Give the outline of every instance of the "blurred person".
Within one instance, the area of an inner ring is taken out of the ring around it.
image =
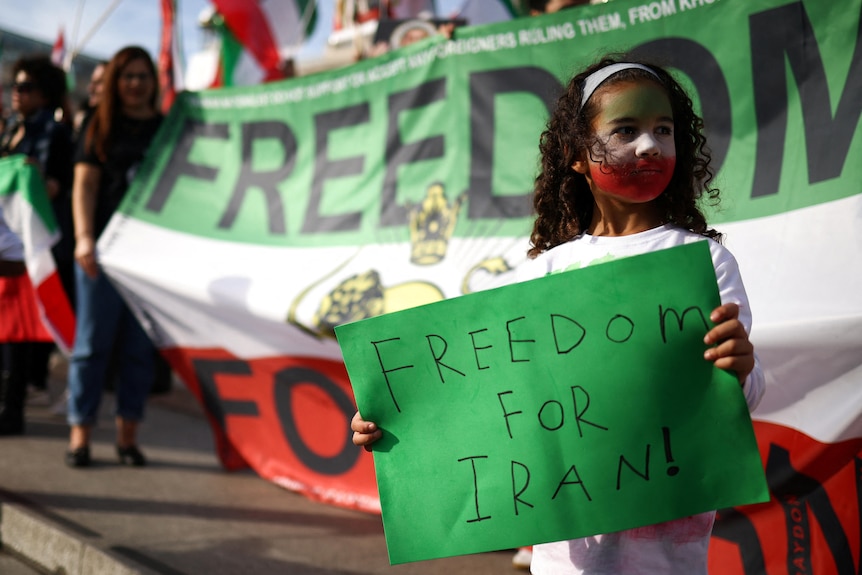
[[[531,16],[535,16],[547,13],[555,13],[561,10],[587,4],[600,3],[599,2],[588,0],[530,0],[529,5],[529,12]]]
[[[65,72],[51,62],[49,56],[24,56],[14,63],[11,105],[14,115],[0,136],[0,156],[23,154],[39,168],[62,238],[51,250],[65,291],[69,294],[73,288],[72,275],[72,234],[70,192],[72,177],[72,144],[70,126],[55,118],[62,116],[67,96]],[[0,417],[0,435],[21,434],[24,430],[24,405],[29,385],[32,395],[39,394],[47,398],[48,367],[51,354],[56,347],[50,335],[41,324],[34,291],[27,276],[0,279],[0,302],[3,310],[2,321],[11,340],[0,345],[0,360],[3,366],[2,379],[5,401]]]
[[[107,61],[101,61],[96,64],[91,73],[87,88],[87,96],[83,99],[75,116],[75,142],[81,137],[101,98],[103,90]],[[153,394],[166,392],[170,390],[172,374],[170,367],[164,359],[157,352],[156,357],[156,371],[157,375],[152,390]],[[122,360],[118,357],[115,349],[109,364],[108,376],[105,381],[105,389],[113,392],[116,388],[117,366]],[[284,68],[288,77],[295,77],[295,70],[292,59],[284,62]],[[55,412],[66,414],[66,398],[64,397],[55,407]]]
[[[394,29],[390,37],[390,44],[392,49],[396,49],[405,46],[418,42],[426,38],[439,34],[438,29],[431,22],[420,19],[411,19],[401,24]]]
[[[101,99],[79,142],[74,172],[73,201],[77,295],[77,317],[75,341],[70,362],[68,382],[68,417],[70,436],[66,462],[70,467],[85,467],[91,464],[90,442],[91,430],[96,423],[113,348],[117,346],[119,376],[116,387],[116,453],[121,464],[141,466],[147,463],[137,444],[137,431],[154,378],[155,348],[120,295],[100,268],[96,246],[97,240],[121,202],[133,177],[163,119],[158,109],[157,72],[150,56],[142,47],[130,46],[119,50],[107,65]]]
[[[434,21],[422,18],[413,18],[404,20],[393,20],[381,22],[373,43],[364,54],[360,54],[359,59],[376,57],[391,51],[417,42],[436,35],[441,35],[450,40],[458,22],[452,20],[442,21]],[[394,29],[388,27],[395,22]]]
[[[81,101],[73,122],[76,139],[79,137],[101,98],[104,78],[107,62],[100,60],[96,65],[91,73],[87,88],[87,96]]]

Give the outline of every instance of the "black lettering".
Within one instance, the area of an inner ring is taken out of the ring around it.
[[[504,404],[503,399],[503,395],[508,395],[514,393],[511,391],[505,391],[497,394],[501,407],[502,408],[508,434],[511,440],[513,436],[509,421],[508,422],[509,416],[524,413],[520,410],[516,411],[508,412]]]
[[[730,508],[718,512],[712,535],[736,544],[738,548],[745,575],[760,575],[766,573],[766,563],[761,542],[754,524],[748,516],[734,509]]]
[[[578,429],[579,437],[584,437],[581,424],[582,423],[607,431],[608,428],[582,418],[590,406],[590,397],[588,392],[581,386],[571,386],[571,390],[574,409],[576,416],[576,421]],[[580,391],[582,395],[586,397],[586,403],[580,411],[578,408],[578,404],[577,391]]]
[[[704,327],[708,332],[709,326],[706,319],[699,307],[693,306],[685,309],[681,315],[673,308],[665,308],[659,304],[659,321],[661,334],[663,343],[667,343],[666,319],[668,314],[672,314],[676,320],[679,331],[683,330],[686,315],[690,312],[696,312],[700,318]]]
[[[438,373],[441,383],[445,383],[445,379],[441,370],[441,366],[446,368],[462,376],[466,374],[446,364],[441,361],[448,348],[448,344],[442,336],[431,334],[426,336],[427,341],[437,368]],[[432,338],[438,341],[442,342],[443,346],[438,355],[434,348]]]
[[[220,374],[239,375],[251,375],[252,371],[248,363],[240,360],[216,359],[193,359],[192,365],[200,385],[202,400],[207,411],[215,420],[222,431],[226,431],[226,416],[230,414],[251,417],[259,417],[259,411],[256,401],[225,400],[221,398],[216,381],[216,376]]]
[[[578,347],[585,337],[586,331],[584,327],[578,322],[566,316],[557,314],[551,314],[551,326],[557,353],[561,355],[566,354]],[[558,319],[565,320],[577,328],[575,337],[571,338],[577,340],[566,349],[562,349],[560,343],[560,334],[563,330],[558,328]]]
[[[397,411],[400,413],[401,411],[400,407],[396,399],[389,377],[389,373],[405,369],[412,369],[414,365],[404,365],[391,369],[385,369],[380,350],[379,344],[395,341],[400,341],[400,338],[391,338],[386,340],[374,341],[371,342],[375,349],[381,369],[385,379],[390,396]]]
[[[535,67],[517,67],[472,73],[470,77],[470,123],[471,144],[470,157],[471,161],[468,191],[468,218],[475,219],[521,218],[529,216],[531,212],[532,190],[525,190],[523,194],[507,196],[495,196],[493,192],[494,144],[497,125],[495,115],[495,104],[497,95],[518,92],[531,93],[538,97],[550,111],[562,88],[558,80],[549,71]]]
[[[418,140],[410,143],[403,142],[400,135],[399,116],[402,112],[431,104],[446,98],[446,87],[445,78],[424,83],[412,89],[389,95],[389,119],[387,127],[385,158],[385,173],[381,198],[380,226],[384,227],[391,226],[404,226],[407,222],[407,207],[397,202],[398,178],[399,167],[410,163],[442,157],[444,153],[444,139],[442,135]]]
[[[564,415],[564,411],[560,402],[553,400],[549,400],[543,404],[538,413],[538,421],[544,430],[553,431],[560,429],[564,424],[565,419]],[[543,414],[549,405],[557,406],[559,414],[558,419],[559,423],[555,425],[546,425]]]
[[[186,120],[181,131],[175,147],[166,166],[153,191],[146,205],[146,209],[157,213],[161,211],[182,176],[190,177],[211,182],[215,181],[218,174],[218,168],[192,163],[189,159],[193,145],[198,138],[216,138],[224,140],[229,140],[228,124],[222,123],[206,124],[200,121]]]
[[[227,208],[218,224],[219,228],[228,229],[232,226],[244,201],[249,188],[256,188],[263,192],[268,220],[268,229],[271,234],[285,234],[285,213],[278,185],[290,175],[295,164],[298,146],[295,135],[286,123],[274,121],[245,123],[242,127],[242,156],[240,173]],[[283,147],[283,153],[280,165],[273,169],[254,171],[254,146],[256,141],[267,139],[280,142]]]
[[[487,456],[472,456],[463,458],[456,460],[459,462],[470,461],[472,469],[474,494],[474,502],[476,514],[476,518],[468,519],[466,523],[471,523],[491,519],[490,515],[483,516],[480,512],[479,500],[478,481],[475,459],[487,459]]]
[[[520,496],[526,491],[529,486],[531,475],[529,469],[526,465],[515,461],[511,461],[511,472],[513,496],[513,500],[515,515],[519,516],[519,503],[527,506],[533,508],[534,506],[528,502],[521,499]],[[516,465],[524,470],[526,475],[522,487],[518,488],[516,481]]]
[[[522,317],[515,318],[506,322],[510,355],[510,360],[512,363],[523,362],[529,362],[529,359],[516,359],[514,351],[513,343],[535,343],[534,339],[523,340],[513,339],[513,336],[511,328],[512,323],[525,319],[523,315]]]
[[[361,174],[364,164],[364,156],[356,156],[334,160],[329,160],[326,152],[329,134],[337,129],[367,123],[370,117],[370,112],[368,102],[349,107],[330,111],[315,116],[315,158],[314,173],[308,205],[302,229],[302,233],[325,233],[337,231],[351,231],[359,229],[362,216],[361,211],[331,215],[321,215],[322,198],[326,181]]]
[[[816,37],[803,2],[795,2],[751,15],[750,20],[750,33],[755,112],[757,124],[756,162],[752,190],[752,198],[778,193],[786,139],[788,104],[786,69],[789,64],[799,93],[805,135],[809,184],[840,177],[862,114],[862,17],[859,23],[855,45],[843,92],[833,117],[828,84]]]
[[[799,551],[788,550],[787,566],[802,564],[811,566],[811,541],[809,513],[813,513],[822,532],[822,539],[826,542],[835,563],[837,573],[854,573],[854,562],[848,537],[825,489],[817,480],[801,473],[793,467],[788,451],[779,445],[771,444],[766,466],[767,481],[771,491],[784,512],[788,537],[788,541],[797,541]],[[792,532],[795,526],[798,533]]]
[[[588,501],[592,501],[584,483],[577,472],[576,466],[572,465],[566,473],[562,480],[560,482],[552,497],[552,500],[556,498],[561,488],[565,485],[580,485],[584,494]],[[569,481],[568,479],[573,473],[577,481]]]
[[[474,352],[474,356],[476,360],[477,369],[480,370],[488,369],[491,366],[482,365],[479,360],[479,350],[483,350],[490,349],[494,346],[490,345],[482,346],[477,346],[476,341],[475,334],[489,331],[487,329],[487,328],[475,331],[469,333],[473,347]]]
[[[647,481],[649,481],[649,463],[650,445],[647,443],[645,451],[645,460],[644,471],[641,472],[637,469],[626,459],[624,455],[620,455],[619,459],[617,481],[616,488],[619,492],[621,488],[621,481],[623,466],[624,465],[637,475]]]
[[[610,341],[617,343],[624,343],[630,339],[633,334],[634,328],[634,322],[629,318],[623,315],[617,314],[609,320],[606,329],[606,338]],[[613,329],[613,325],[620,325],[620,321],[624,325],[620,328]]]
[[[322,373],[306,367],[292,367],[278,371],[274,377],[274,401],[284,436],[297,458],[312,471],[325,475],[337,476],[346,472],[354,466],[360,454],[351,441],[352,433],[348,424],[344,424],[344,441],[342,449],[334,456],[323,456],[310,449],[303,439],[296,425],[293,407],[293,399],[296,386],[303,384],[313,385],[322,391],[334,402],[338,409],[344,416],[345,422],[349,421],[355,409],[351,399],[338,386]]]

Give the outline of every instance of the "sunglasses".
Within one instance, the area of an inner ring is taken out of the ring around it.
[[[20,93],[29,93],[33,91],[36,87],[34,82],[28,81],[22,82],[17,82],[12,85],[12,89]]]

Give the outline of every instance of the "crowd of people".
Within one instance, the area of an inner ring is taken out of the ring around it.
[[[137,442],[137,427],[144,414],[146,400],[162,370],[157,351],[113,285],[100,268],[96,246],[99,237],[119,205],[163,118],[159,108],[156,68],[147,50],[134,45],[120,49],[109,61],[98,64],[92,72],[87,97],[71,114],[65,72],[45,55],[26,55],[13,64],[12,113],[0,137],[0,156],[22,155],[39,170],[56,220],[60,239],[51,249],[63,289],[74,309],[76,320],[75,342],[70,354],[67,385],[61,404],[70,426],[69,446],[64,459],[71,468],[91,465],[90,439],[105,389],[114,389],[116,400],[116,456],[121,464],[144,466],[147,461]],[[39,318],[38,302],[27,273],[20,273],[24,254],[5,220],[0,219],[0,243],[4,274],[0,279],[0,401],[0,435],[17,435],[25,432],[25,407],[28,394],[46,390],[50,358],[58,349]]]

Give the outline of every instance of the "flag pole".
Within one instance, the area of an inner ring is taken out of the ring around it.
[[[305,31],[313,15],[317,8],[318,0],[311,0],[304,8],[300,21],[300,35],[294,48],[298,51],[305,42],[306,38]]]
[[[301,30],[305,30],[312,16],[317,8],[318,0],[311,0],[305,7],[301,19]]]
[[[83,48],[90,39],[119,4],[123,0],[114,0],[105,10],[90,29],[80,43],[75,45],[70,58],[69,57],[70,62],[76,55],[80,53]]]
[[[65,55],[63,65],[64,69],[68,72],[71,68],[73,56],[76,52],[77,40],[78,34],[80,27],[80,22],[84,6],[86,0],[78,0],[74,22],[72,31],[72,35],[70,39],[70,50]]]

